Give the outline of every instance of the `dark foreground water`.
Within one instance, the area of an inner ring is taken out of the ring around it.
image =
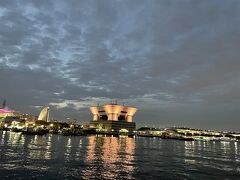
[[[53,135],[42,136],[24,135],[19,133],[0,131],[0,179],[97,179],[240,179],[240,142],[203,142],[199,141],[189,142],[170,140],[165,140],[157,138],[147,138],[139,137],[135,138],[119,137],[102,137],[98,136],[76,137]]]

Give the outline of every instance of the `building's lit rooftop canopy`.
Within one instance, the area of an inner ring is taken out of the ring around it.
[[[0,109],[0,114],[9,113],[14,113],[15,111],[7,109]]]
[[[103,120],[114,121],[120,121],[133,122],[133,117],[137,110],[137,108],[124,106],[116,104],[109,104],[111,105],[97,106],[91,107],[90,109],[93,115],[93,121]]]
[[[17,116],[17,112],[16,111],[5,108],[1,108],[0,111],[0,118],[10,117]]]

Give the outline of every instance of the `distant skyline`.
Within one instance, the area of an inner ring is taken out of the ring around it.
[[[89,0],[85,1],[67,0],[44,0],[38,1],[0,0],[0,98],[1,104],[6,99],[9,108],[26,113],[38,114],[42,106],[50,106],[50,116],[56,119],[63,120],[70,118],[76,118],[80,122],[87,122],[93,118],[88,107],[100,104],[107,104],[115,100],[121,103],[139,108],[134,119],[138,127],[146,125],[159,127],[178,126],[186,126],[195,128],[240,131],[240,49],[240,0],[180,0],[130,0]]]

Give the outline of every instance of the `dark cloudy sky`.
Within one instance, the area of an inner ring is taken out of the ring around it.
[[[87,122],[92,118],[88,107],[92,105],[109,103],[112,99],[118,99],[119,103],[123,103],[137,107],[139,110],[136,115],[135,120],[139,126],[145,125],[163,127],[175,125],[218,130],[239,130],[240,124],[240,0],[234,0],[94,0],[81,1],[77,0],[42,0],[38,1],[20,0],[0,0],[0,100],[6,99],[9,107],[22,112],[37,114],[41,106],[50,105],[51,109],[51,116],[60,120],[68,118],[77,118],[79,122]]]

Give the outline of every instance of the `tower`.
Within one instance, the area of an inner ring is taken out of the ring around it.
[[[3,110],[6,106],[6,100],[4,100],[2,104],[2,105]]]

